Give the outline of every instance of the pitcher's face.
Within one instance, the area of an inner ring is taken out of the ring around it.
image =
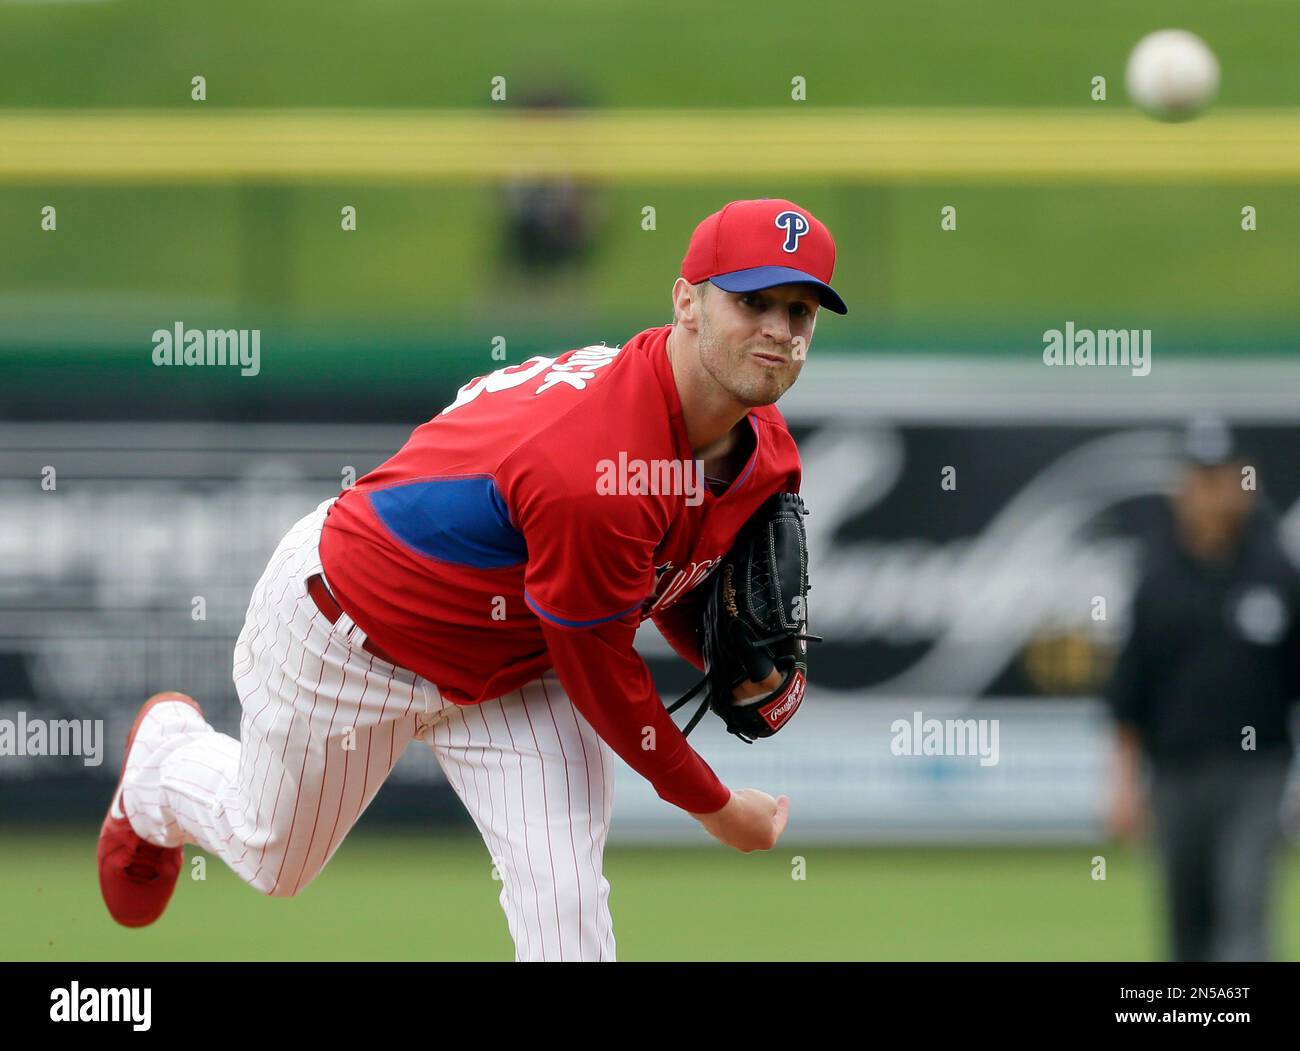
[[[775,286],[752,292],[727,292],[713,285],[706,288],[700,311],[698,341],[701,363],[714,379],[741,404],[752,408],[776,402],[798,379],[811,344],[819,304],[818,287],[807,282]]]

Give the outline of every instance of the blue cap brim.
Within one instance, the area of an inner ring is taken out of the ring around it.
[[[811,283],[819,288],[821,306],[840,315],[847,315],[847,308],[842,299],[831,286],[804,272],[793,268],[772,266],[766,266],[720,274],[708,279],[717,287],[730,292],[750,292],[788,283]]]

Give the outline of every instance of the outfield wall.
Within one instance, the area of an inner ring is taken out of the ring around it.
[[[816,362],[782,405],[802,450],[812,561],[811,628],[827,640],[813,649],[810,699],[781,736],[749,747],[718,733],[710,716],[692,739],[726,779],[792,793],[802,834],[839,840],[998,838],[1029,840],[1090,837],[1098,820],[1106,727],[1095,701],[1123,633],[1140,538],[1161,528],[1164,499],[1177,467],[1176,426],[1191,412],[1219,407],[1236,424],[1287,544],[1300,551],[1299,369],[1272,360],[1216,366],[1158,360],[1149,377],[880,357]],[[0,758],[0,820],[94,818],[116,773],[116,753],[139,700],[162,688],[181,688],[199,697],[217,728],[233,733],[238,712],[230,676],[231,652],[253,584],[285,528],[341,486],[347,467],[362,475],[403,442],[415,420],[376,425],[110,422],[0,423],[0,718],[102,719],[110,754],[99,768],[72,757]],[[1001,754],[995,765],[960,757],[896,756],[889,751],[890,723],[919,710],[925,717],[999,720]],[[412,747],[366,820],[465,820],[429,753]],[[673,836],[681,821],[623,772],[614,837]],[[665,697],[677,696],[695,679],[649,624],[637,640]],[[48,465],[58,468],[58,488],[45,492],[39,480]],[[940,488],[941,471],[956,467],[957,489]],[[1091,614],[1098,594],[1108,599],[1104,621]],[[204,598],[204,618],[193,617],[195,597]]]

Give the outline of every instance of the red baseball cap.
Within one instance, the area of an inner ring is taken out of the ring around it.
[[[695,228],[682,264],[681,276],[694,285],[706,279],[728,292],[750,292],[786,283],[809,282],[818,286],[821,305],[838,314],[847,314],[847,307],[829,283],[833,275],[836,248],[828,228],[807,211],[787,199],[762,199],[734,201],[705,219]]]

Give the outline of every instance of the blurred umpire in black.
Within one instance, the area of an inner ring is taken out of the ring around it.
[[[1277,541],[1277,518],[1256,500],[1243,458],[1234,450],[1232,435],[1221,421],[1202,417],[1188,426],[1183,439],[1185,461],[1173,499],[1174,538],[1148,551],[1133,602],[1132,631],[1117,663],[1107,695],[1117,722],[1117,775],[1110,830],[1127,838],[1141,831],[1147,810],[1142,777],[1142,758],[1150,763],[1150,812],[1163,869],[1173,959],[1181,961],[1270,959],[1274,876],[1283,841],[1280,810],[1293,752],[1289,726],[1291,704],[1300,692],[1300,579]]]

